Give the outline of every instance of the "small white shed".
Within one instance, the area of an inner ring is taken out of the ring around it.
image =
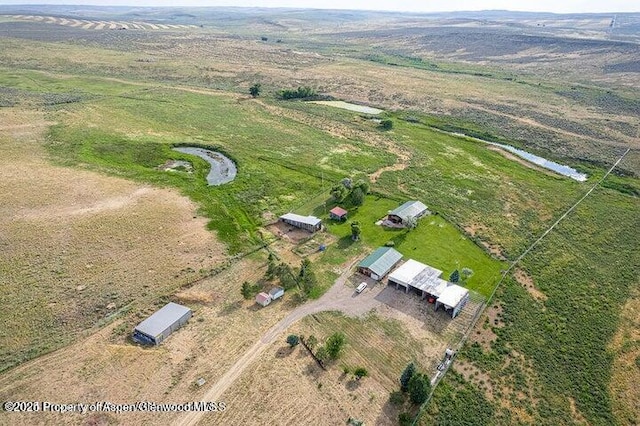
[[[280,287],[275,287],[271,289],[268,294],[269,294],[272,300],[275,300],[283,296],[285,291],[284,288]]]

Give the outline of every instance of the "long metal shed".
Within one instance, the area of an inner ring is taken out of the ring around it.
[[[172,333],[185,324],[192,317],[192,311],[187,307],[171,302],[162,308],[143,321],[135,327],[132,337],[138,343],[149,345],[158,345]]]
[[[380,247],[375,251],[361,261],[358,265],[358,271],[363,274],[369,276],[378,281],[382,280],[390,271],[402,258],[402,254],[390,247]]]

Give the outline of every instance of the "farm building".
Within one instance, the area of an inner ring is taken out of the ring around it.
[[[272,300],[271,296],[267,293],[263,292],[261,292],[256,295],[256,303],[264,307],[270,304]]]
[[[393,210],[388,213],[388,220],[394,223],[401,224],[406,222],[407,218],[412,217],[419,218],[429,213],[428,209],[422,202],[418,201],[409,201]]]
[[[288,213],[281,216],[280,219],[283,222],[299,228],[307,230],[311,232],[315,232],[321,229],[322,225],[320,219],[314,216],[305,216],[299,215],[292,213]]]
[[[348,212],[348,211],[338,206],[335,207],[329,211],[329,215],[331,219],[338,220],[343,221],[341,220],[346,220]]]
[[[139,343],[147,345],[158,345],[172,333],[178,329],[186,323],[192,315],[192,311],[186,307],[172,302],[169,303],[136,326],[132,336],[133,340]]]
[[[275,300],[283,296],[285,291],[284,288],[280,287],[274,287],[268,293],[272,300]]]
[[[433,299],[432,304],[438,296],[439,297],[443,289],[448,285],[447,281],[440,278],[443,272],[417,261],[410,259],[402,265],[389,276],[389,284],[394,284],[398,290],[402,286],[407,294],[411,290],[417,293],[423,298]]]
[[[390,247],[380,247],[364,259],[358,264],[358,271],[363,274],[369,276],[378,281],[384,278],[391,270],[402,258],[402,254]]]
[[[455,318],[462,309],[469,299],[469,291],[463,287],[454,284],[452,284],[445,288],[440,296],[436,301],[435,310],[442,306],[451,313],[452,318]]]
[[[453,319],[464,306],[468,300],[469,294],[468,290],[460,286],[451,283],[441,278],[442,271],[414,260],[410,259],[402,265],[389,276],[389,285],[395,285],[398,290],[402,286],[406,292],[413,291],[422,297],[427,299],[431,303],[435,303],[436,310],[441,306],[450,311]]]

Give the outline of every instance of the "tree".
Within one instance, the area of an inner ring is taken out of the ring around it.
[[[346,189],[351,190],[353,187],[353,183],[351,178],[346,177],[341,180],[341,183]]]
[[[384,130],[389,130],[393,128],[393,121],[390,119],[385,119],[380,122],[380,127]]]
[[[251,299],[257,292],[257,286],[251,284],[247,281],[244,281],[242,285],[241,293],[244,299],[247,300]]]
[[[405,225],[408,230],[412,230],[416,228],[418,223],[418,221],[416,217],[414,216],[408,216],[405,220]]]
[[[452,283],[458,283],[460,280],[460,275],[458,270],[456,268],[451,274],[449,278],[449,281]]]
[[[289,345],[291,349],[299,344],[299,337],[296,335],[292,334],[287,337],[286,341]]]
[[[411,379],[416,372],[416,368],[414,363],[412,362],[406,366],[400,377],[400,387],[403,392],[407,392],[409,388],[408,389],[410,379]]]
[[[354,370],[354,375],[356,379],[356,380],[360,380],[361,378],[369,376],[368,375],[368,371],[363,367],[359,367]]]
[[[353,205],[357,206],[361,206],[364,202],[364,194],[363,190],[359,187],[357,187],[352,190],[351,195],[351,201]]]
[[[259,96],[261,89],[261,85],[260,83],[256,83],[250,87],[249,91],[252,97],[255,98]]]
[[[346,342],[346,336],[341,332],[336,332],[330,336],[327,340],[325,345],[328,357],[331,359],[336,359],[339,357]]]
[[[336,202],[341,202],[344,200],[348,193],[348,191],[346,187],[340,184],[337,184],[332,187],[330,193]]]
[[[352,240],[357,241],[358,241],[361,233],[361,229],[358,221],[353,221],[351,224],[351,226]]]
[[[405,395],[403,392],[399,391],[394,391],[390,393],[389,402],[395,406],[401,406],[404,404],[405,400]]]
[[[361,180],[358,180],[355,186],[355,187],[360,188],[365,195],[369,193],[370,189],[370,186],[368,182],[364,180],[360,179]]]
[[[278,267],[276,263],[276,258],[274,254],[270,252],[268,258],[268,265],[267,270],[265,274],[265,279],[269,280],[273,279],[277,274],[278,270]]]
[[[300,271],[298,275],[298,284],[300,289],[304,294],[308,296],[312,290],[317,284],[317,279],[313,270],[312,265],[309,259],[306,258],[302,260],[301,265]]]
[[[464,267],[466,268],[462,268],[461,275],[462,281],[464,282],[474,274],[472,273],[474,273],[472,269],[468,268]]]
[[[428,397],[431,390],[430,380],[427,376],[421,373],[414,374],[409,382],[409,386],[408,388],[410,399],[413,403],[417,405],[421,404],[426,401]]]
[[[276,273],[279,279],[282,286],[286,291],[296,286],[297,283],[295,277],[291,268],[287,263],[281,262],[277,267]]]
[[[399,424],[401,426],[409,426],[412,424],[413,420],[410,414],[406,412],[402,412],[404,413],[400,413],[398,418]]]

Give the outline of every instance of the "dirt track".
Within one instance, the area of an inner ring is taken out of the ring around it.
[[[356,300],[354,296],[354,289],[345,284],[352,271],[354,260],[326,293],[318,300],[301,306],[296,309],[269,330],[250,348],[244,354],[202,397],[202,401],[219,401],[222,395],[276,338],[297,321],[307,316],[318,312],[339,310],[349,315],[361,315],[380,305],[382,303],[374,298],[374,292],[365,290]],[[194,411],[186,414],[173,424],[182,426],[195,425],[205,413]]]

